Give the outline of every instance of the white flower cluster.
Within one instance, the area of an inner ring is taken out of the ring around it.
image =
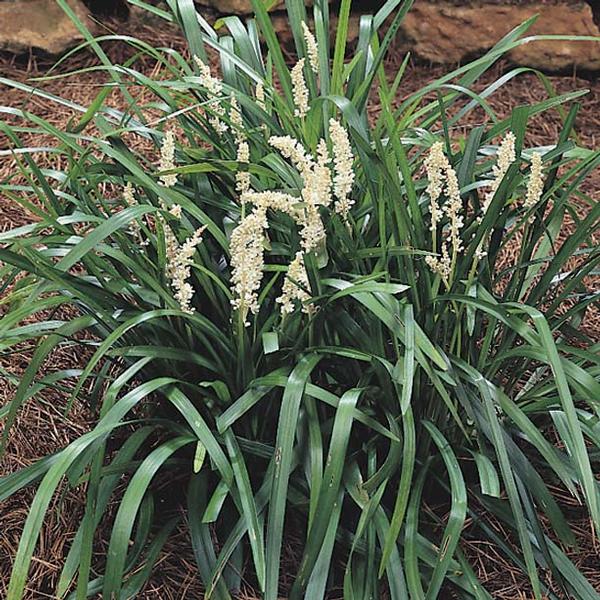
[[[446,189],[448,200],[444,207],[444,211],[449,220],[449,231],[448,238],[450,239],[454,252],[458,252],[464,249],[460,235],[460,230],[464,227],[463,208],[458,179],[455,170],[448,164],[446,172]]]
[[[497,191],[510,167],[516,160],[516,156],[515,145],[516,139],[513,133],[509,131],[503,139],[498,149],[496,163],[492,170],[494,177],[482,204],[482,214],[478,217],[478,221],[481,222],[489,207]],[[484,239],[483,237],[475,251],[475,256],[476,260],[482,260],[488,253],[483,249]]]
[[[243,119],[239,104],[235,95],[232,94],[230,98],[230,111],[229,116],[231,124],[233,127],[232,132],[235,139],[238,144],[247,139],[244,129]]]
[[[348,136],[340,124],[332,120],[330,124],[330,133],[334,146],[333,161],[325,139],[320,140],[317,146],[316,158],[309,154],[301,143],[290,136],[271,137],[268,143],[295,166],[303,183],[299,197],[276,191],[256,192],[249,189],[242,194],[241,204],[253,206],[253,210],[245,216],[232,233],[230,244],[232,273],[231,282],[233,295],[232,306],[240,311],[245,324],[248,312],[258,313],[258,293],[262,282],[264,267],[264,248],[268,226],[267,211],[271,210],[284,213],[292,217],[300,229],[302,252],[298,252],[290,265],[284,283],[281,296],[278,300],[283,314],[293,312],[296,300],[304,304],[309,299],[308,280],[304,264],[303,253],[315,252],[325,239],[325,228],[319,209],[332,205],[334,187],[336,198],[349,210],[351,206],[349,198],[354,179],[352,168],[353,158]],[[348,212],[341,211],[346,217]]]
[[[304,21],[302,23],[302,28],[310,67],[314,74],[318,76],[319,70],[319,53],[317,41]]]
[[[424,258],[426,263],[433,273],[437,274],[446,282],[448,282],[451,276],[452,268],[452,261],[448,253],[448,245],[443,243],[442,248],[441,256],[435,256],[429,255]]]
[[[162,214],[158,212],[157,219],[161,224],[164,233],[165,247],[167,262],[166,272],[168,277],[170,278],[169,266],[178,248],[178,241],[171,228]],[[173,205],[169,210],[163,200],[159,200],[161,210],[163,210],[168,212],[177,219],[181,219],[181,207],[178,205]]]
[[[497,161],[493,168],[493,172],[494,178],[488,192],[485,197],[482,207],[483,216],[486,213],[501,183],[510,167],[516,160],[515,145],[516,139],[513,133],[509,131],[500,144],[497,154]]]
[[[353,168],[354,157],[351,146],[347,130],[335,119],[330,119],[329,126],[329,130],[333,151],[334,179],[334,191],[336,198],[334,206],[336,213],[340,214],[345,221],[347,221],[349,212],[354,202],[350,196],[355,176]]]
[[[430,268],[441,276],[447,283],[451,276],[455,257],[464,248],[460,233],[463,226],[463,210],[458,181],[455,173],[444,154],[442,142],[434,143],[424,163],[428,180],[427,190],[430,200],[431,228],[435,245],[437,227],[444,214],[448,217],[449,224],[447,238],[442,242],[441,257],[430,256],[426,257],[426,261]],[[509,131],[502,140],[498,149],[496,163],[492,168],[493,179],[482,203],[482,214],[476,219],[481,222],[503,180],[512,164],[517,160],[515,147],[516,139],[514,134]],[[536,206],[543,194],[544,184],[541,155],[535,151],[532,155],[530,173],[523,205],[525,209],[529,210]],[[486,239],[484,235],[475,250],[475,260],[481,260],[488,253],[483,249]],[[444,192],[449,200],[441,209],[439,200]],[[451,242],[452,250],[451,254],[447,242]]]
[[[531,169],[526,191],[526,196],[524,200],[524,205],[525,209],[529,210],[536,206],[540,200],[544,189],[544,180],[542,168],[542,155],[538,152],[533,152],[531,160]],[[533,216],[529,219],[533,221]]]
[[[297,209],[298,199],[288,194],[280,192],[272,191],[261,192],[249,191],[244,196],[244,202],[251,204],[261,211],[266,212],[269,208],[275,211],[282,212],[296,218],[297,216]]]
[[[301,58],[291,70],[291,76],[293,87],[293,95],[295,107],[295,116],[298,117],[303,118],[307,115],[309,108],[309,91],[307,87],[304,75],[305,58]]]
[[[304,186],[301,194],[304,202],[303,208],[300,212],[298,221],[302,228],[300,233],[302,240],[302,246],[305,252],[315,252],[319,246],[323,244],[326,236],[325,227],[319,209],[320,205],[326,207],[331,204],[332,174],[329,168],[330,159],[326,143],[322,139],[318,146],[317,161],[311,161],[310,168],[305,170],[302,177]]]
[[[437,227],[444,213],[448,217],[449,225],[447,233],[442,243],[441,256],[427,256],[425,260],[432,271],[440,275],[447,283],[451,275],[453,261],[463,248],[463,244],[460,233],[464,225],[463,207],[457,175],[444,153],[444,147],[442,142],[436,142],[432,146],[428,155],[424,162],[428,181],[427,191],[430,199],[431,227],[435,247]],[[444,191],[448,200],[441,209],[439,199]],[[452,248],[452,257],[450,253],[448,243]]]
[[[249,164],[250,160],[250,150],[244,128],[243,118],[236,97],[232,95],[231,97],[230,120],[232,125],[234,138],[235,138],[237,147],[237,162],[240,164]],[[249,190],[251,185],[250,178],[250,173],[247,171],[238,171],[236,174],[236,190],[242,197]]]
[[[255,95],[257,106],[261,109],[266,112],[266,100],[264,83],[261,81],[256,84],[255,91]]]
[[[281,305],[281,311],[284,315],[293,313],[295,310],[295,301],[302,303],[302,312],[309,313],[309,307],[306,303],[310,300],[310,295],[307,290],[309,290],[309,283],[302,252],[298,252],[289,267],[284,282],[281,296],[275,301]]]
[[[137,204],[134,194],[134,190],[133,186],[131,182],[128,182],[123,190],[123,198],[127,206],[133,206]]]
[[[303,179],[310,170],[314,161],[311,158],[306,152],[302,144],[297,140],[290,136],[272,136],[269,140],[269,144],[276,149],[286,158],[290,160],[299,171]]]
[[[255,209],[241,220],[239,225],[232,232],[230,244],[232,275],[231,280],[233,296],[232,305],[235,309],[241,311],[245,326],[249,326],[246,316],[250,312],[255,314],[259,311],[258,294],[263,277],[264,265],[264,248],[268,226],[268,221],[266,215],[268,209],[286,213],[291,216],[296,217],[295,205],[299,202],[297,198],[287,194],[273,191],[261,192],[247,191],[242,198],[242,203],[252,205]]]
[[[259,311],[258,298],[258,292],[262,281],[264,266],[264,253],[265,231],[268,226],[266,215],[266,209],[258,208],[245,217],[233,231],[231,236],[230,245],[232,274],[231,279],[232,289],[234,297],[232,301],[233,308],[240,311],[245,324],[250,325],[245,319],[249,311],[255,314]]]
[[[174,296],[183,311],[189,313],[194,312],[191,302],[195,290],[188,281],[191,273],[192,258],[196,248],[202,242],[202,234],[206,227],[199,227],[183,244],[179,243],[171,227],[166,221],[161,214],[159,218],[164,231],[166,258],[165,273],[174,291]],[[182,209],[180,205],[175,204],[168,211],[175,219],[181,219]],[[166,209],[165,205],[161,201],[161,208]]]
[[[221,120],[225,115],[225,109],[222,104],[223,96],[223,84],[221,80],[212,75],[210,67],[201,60],[198,56],[194,56],[194,60],[200,72],[200,77],[201,83],[207,91],[209,96],[213,97],[216,101],[212,109],[214,114],[208,118],[210,123],[219,135],[224,134],[228,129],[228,125]]]
[[[158,218],[163,228],[164,234],[166,258],[166,274],[169,279],[173,279],[173,274],[171,267],[174,263],[177,252],[179,247],[179,243],[171,227],[167,222],[163,215],[159,213]],[[166,211],[177,219],[181,219],[182,210],[180,205],[174,205],[169,209],[167,209],[166,205],[161,199],[160,203],[161,209]]]
[[[175,168],[175,138],[173,130],[168,130],[165,134],[161,147],[160,155],[159,170],[162,171],[167,171]],[[175,186],[177,182],[177,174],[163,174],[159,179],[163,186],[169,188]]]
[[[254,204],[255,209],[241,221],[232,233],[230,244],[232,273],[232,288],[234,295],[232,302],[234,309],[241,311],[245,326],[251,325],[246,319],[248,312],[255,314],[259,311],[258,296],[264,273],[264,248],[268,226],[266,212],[270,208],[296,217],[295,205],[298,201],[292,196],[277,192],[248,192],[245,202]],[[303,304],[309,300],[309,284],[302,252],[298,252],[289,267],[284,282],[281,295],[276,301],[281,307],[282,314],[291,314],[295,309],[295,300]],[[308,313],[308,308],[303,305],[303,311]]]
[[[196,248],[202,241],[202,234],[205,228],[204,226],[198,229],[180,246],[170,252],[171,256],[170,260],[167,266],[167,273],[170,274],[172,288],[174,289],[174,295],[180,306],[182,311],[192,314],[195,310],[191,305],[191,301],[194,293],[194,289],[188,281],[191,273],[192,258],[195,252]]]
[[[319,206],[329,206],[332,199],[332,173],[329,167],[331,160],[325,141],[321,140],[318,146],[318,156],[316,161],[311,155],[307,154],[301,143],[289,136],[273,137],[269,140],[270,145],[274,147],[298,169],[303,182],[301,197],[303,201],[303,208],[299,210],[296,218],[301,227],[302,246],[305,252],[315,251],[325,238],[325,228],[319,210]]]
[[[442,216],[438,201],[443,191],[445,169],[448,161],[444,153],[442,142],[436,142],[431,147],[429,153],[424,162],[424,164],[428,180],[428,184],[426,191],[429,197],[429,201],[431,220],[430,231],[435,232]]]

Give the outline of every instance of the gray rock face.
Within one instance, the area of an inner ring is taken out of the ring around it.
[[[31,48],[39,49],[52,54],[57,54],[74,45],[82,39],[74,24],[54,0],[0,0],[0,50],[18,53],[26,52]],[[78,0],[69,0],[69,4],[76,14],[88,27],[92,27],[86,7]]]

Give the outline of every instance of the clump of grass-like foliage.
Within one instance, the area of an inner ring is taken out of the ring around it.
[[[22,130],[50,134],[62,170],[37,167],[34,147],[14,153],[28,184],[3,181],[0,190],[35,211],[37,221],[0,235],[5,314],[0,324],[0,345],[4,353],[34,342],[36,350],[10,404],[1,408],[5,441],[21,406],[49,387],[70,390],[70,403],[87,403],[97,414],[96,427],[63,450],[0,480],[0,499],[34,483],[38,488],[14,561],[8,600],[21,599],[46,509],[60,485],[85,486],[86,510],[58,580],[57,597],[133,598],[144,585],[170,532],[185,517],[207,598],[230,599],[244,573],[269,600],[277,600],[284,529],[292,521],[305,536],[290,598],[324,598],[329,589],[343,587],[345,598],[380,598],[385,587],[393,599],[432,599],[451,588],[461,598],[489,598],[460,547],[465,535],[486,539],[529,577],[536,598],[549,593],[545,571],[569,598],[592,599],[598,596],[564,552],[576,539],[549,486],[561,486],[586,506],[595,528],[600,526],[599,487],[594,475],[600,446],[598,349],[578,327],[595,296],[585,287],[600,258],[590,239],[598,226],[600,208],[580,188],[587,175],[600,164],[600,154],[577,147],[572,134],[580,92],[556,95],[499,119],[485,99],[522,70],[511,71],[479,93],[471,90],[482,74],[507,52],[525,41],[529,21],[503,38],[489,53],[395,104],[403,73],[386,82],[382,62],[411,1],[389,0],[375,15],[362,17],[357,47],[346,58],[350,0],[343,0],[332,40],[328,1],[316,0],[309,16],[302,0],[285,2],[299,63],[288,66],[263,1],[254,0],[254,19],[225,18],[215,30],[198,15],[191,0],[167,0],[168,11],[147,5],[157,16],[180,24],[189,42],[190,58],[125,37],[125,41],[163,66],[154,81],[136,71],[134,62],[113,66],[64,1],[57,0],[78,24],[112,82],[91,106],[81,108],[81,120],[63,132],[25,110],[0,107],[21,125],[0,124],[16,150]],[[529,118],[559,106],[564,121],[561,136],[538,148],[524,147]],[[81,371],[39,372],[46,357],[59,347],[79,345],[94,351]],[[165,477],[186,483],[171,513],[154,499],[153,484]],[[95,533],[119,492],[106,559],[93,561]],[[130,102],[127,113],[105,107],[106,92],[116,86]],[[487,117],[464,136],[452,135],[473,109]],[[486,511],[514,533],[514,545],[485,524]],[[156,99],[146,107],[130,95],[129,84],[143,85]],[[556,238],[566,217],[576,220],[576,230],[560,245]],[[375,96],[382,107],[375,121],[367,119],[368,103]],[[207,49],[218,53],[221,68],[210,70]],[[73,316],[68,322],[53,317],[65,305]],[[517,259],[505,260],[518,239]],[[37,325],[21,325],[40,313]]]

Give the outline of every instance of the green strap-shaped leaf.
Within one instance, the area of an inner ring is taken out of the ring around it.
[[[225,434],[225,440],[230,457],[243,515],[247,523],[250,542],[254,563],[254,568],[261,590],[264,590],[265,582],[265,563],[263,530],[260,524],[255,500],[243,455],[232,431],[228,430]]]
[[[300,405],[306,385],[311,373],[321,359],[319,355],[311,354],[302,358],[289,376],[284,392],[280,411],[275,448],[275,467],[272,477],[272,485],[268,521],[266,547],[266,567],[265,600],[277,600],[278,592],[281,547],[287,502],[289,480]]]
[[[194,442],[193,438],[189,436],[180,436],[161,445],[150,453],[135,472],[119,505],[119,509],[116,515],[109,544],[103,589],[103,596],[106,598],[121,597],[121,591],[130,539],[142,501],[146,494],[150,484],[157,472],[171,455],[184,446]]]
[[[453,451],[445,437],[441,433],[431,422],[427,421],[423,423],[431,436],[439,451],[446,466],[446,470],[450,481],[451,495],[451,506],[447,524],[444,532],[439,550],[438,558],[431,576],[427,590],[426,600],[433,600],[437,598],[459,541],[466,517],[467,505],[467,495],[465,483],[460,466]]]
[[[298,574],[290,595],[290,600],[298,600],[303,597],[305,590],[318,557],[326,534],[330,516],[335,509],[335,505],[338,500],[339,487],[347,458],[346,453],[353,422],[353,411],[363,390],[354,389],[347,392],[341,397],[334,421],[332,434],[316,510],[308,535],[303,558],[299,567]]]

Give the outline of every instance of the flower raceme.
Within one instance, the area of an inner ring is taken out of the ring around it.
[[[179,242],[171,226],[159,212],[159,219],[164,233],[166,260],[166,275],[174,292],[174,297],[183,312],[193,313],[194,309],[191,304],[194,294],[194,289],[190,282],[192,259],[197,247],[202,242],[202,236],[205,226],[199,228],[181,244]],[[168,171],[176,168],[175,157],[175,136],[173,130],[169,130],[165,133],[160,152],[159,171]],[[182,209],[180,205],[172,205],[168,210],[165,203],[161,198],[160,203],[162,209],[175,219],[180,220],[182,215]],[[177,174],[164,174],[159,177],[160,184],[167,188],[174,187],[177,183]],[[126,187],[124,194],[124,199],[130,206],[134,201],[133,188]],[[135,230],[139,238],[140,234],[139,225],[136,225]]]
[[[259,108],[266,112],[266,98],[264,85],[265,84],[261,81],[256,84],[255,91],[255,97],[257,105]]]
[[[247,165],[250,161],[250,148],[244,128],[243,118],[236,97],[232,95],[230,103],[230,119],[233,129],[233,134],[237,147],[237,154],[236,159],[239,165]],[[243,198],[244,193],[250,190],[250,173],[246,170],[238,170],[236,174],[236,190]]]
[[[296,310],[295,301],[302,303],[302,312],[309,313],[309,306],[305,303],[311,298],[308,292],[309,286],[308,276],[305,268],[303,254],[302,252],[297,252],[295,257],[288,269],[284,282],[281,296],[275,301],[281,305],[281,311],[284,315],[293,313]]]
[[[516,161],[515,146],[516,139],[513,133],[509,131],[505,136],[499,147],[497,155],[497,161],[493,168],[494,179],[493,179],[489,190],[485,196],[482,208],[483,216],[486,213],[499,187],[510,167]]]
[[[239,311],[246,326],[251,325],[246,319],[248,312],[257,313],[259,309],[258,298],[258,293],[262,281],[264,268],[264,251],[265,231],[268,226],[265,208],[260,207],[248,214],[232,232],[230,241],[231,263],[231,283],[233,295],[232,305],[235,310]]]
[[[221,80],[212,75],[210,67],[202,61],[199,57],[195,56],[194,59],[200,73],[200,81],[212,102],[212,110],[213,114],[209,118],[209,122],[213,127],[218,135],[223,135],[228,129],[227,125],[222,119],[226,113],[225,108],[222,103],[223,99],[223,84]]]
[[[301,58],[291,70],[291,76],[293,88],[293,93],[295,109],[295,116],[304,119],[308,113],[309,107],[309,92],[304,75],[305,58]]]
[[[444,177],[446,168],[449,163],[443,151],[443,142],[436,142],[431,147],[428,155],[424,163],[428,181],[428,185],[426,191],[429,197],[429,206],[431,218],[430,230],[435,234],[438,222],[441,220],[442,214],[440,210],[438,201],[441,196],[443,191]]]
[[[531,170],[524,201],[524,208],[527,210],[531,210],[537,205],[541,198],[544,187],[544,180],[542,168],[542,155],[538,152],[534,152],[531,159]],[[529,220],[533,220],[532,216]]]
[[[299,228],[302,252],[297,253],[288,270],[281,296],[278,300],[283,314],[293,313],[296,299],[304,304],[308,298],[308,283],[302,253],[316,252],[325,241],[326,231],[321,210],[330,207],[335,196],[334,212],[346,220],[352,204],[351,193],[354,180],[353,163],[354,159],[347,132],[340,123],[332,118],[329,131],[333,149],[331,154],[325,139],[321,139],[317,145],[316,158],[308,152],[300,141],[290,136],[272,136],[268,143],[295,167],[302,182],[298,197],[275,191],[257,193],[249,189],[241,194],[241,204],[253,206],[253,211],[243,218],[232,234],[231,249],[233,308],[241,311],[245,324],[247,312],[255,313],[259,311],[258,298],[264,268],[264,243],[268,222],[267,211],[282,212],[293,218]]]
[[[353,168],[354,158],[347,130],[335,119],[330,119],[329,126],[329,131],[333,149],[334,181],[334,192],[336,197],[335,206],[335,210],[346,222],[354,201],[351,197],[351,193],[355,176]]]
[[[181,245],[177,244],[174,236],[170,238],[173,244],[167,251],[168,256],[167,269],[167,273],[170,278],[171,284],[174,291],[174,297],[178,302],[182,311],[189,313],[194,313],[194,308],[190,305],[194,295],[194,288],[189,282],[191,271],[192,259],[197,247],[202,242],[202,236],[205,226],[199,228]]]
[[[181,245],[171,226],[164,217],[159,217],[164,233],[166,261],[165,274],[174,292],[174,297],[183,312],[190,313],[195,312],[191,304],[194,294],[194,288],[188,281],[191,275],[192,258],[197,246],[202,242],[202,236],[205,226],[199,228]],[[167,211],[170,216],[179,221],[182,215],[182,206],[175,204]],[[166,210],[165,204],[161,202],[163,210]]]
[[[428,255],[425,260],[430,269],[441,277],[447,285],[451,276],[452,268],[458,254],[463,248],[460,232],[464,223],[462,212],[462,202],[457,175],[443,152],[443,142],[437,142],[432,145],[428,156],[425,161],[425,167],[428,179],[427,191],[430,198],[431,229],[433,236],[433,247],[435,252],[437,226],[444,214],[448,217],[450,225],[442,243],[441,257]],[[445,190],[448,200],[442,210],[439,204],[439,200]],[[448,245],[452,246],[452,254],[450,254]]]
[[[148,246],[149,240],[143,238],[141,226],[136,219],[133,219],[129,225],[128,233],[136,239],[141,246]],[[124,202],[128,207],[136,205],[137,203],[135,196],[135,189],[131,182],[128,182],[123,190],[122,196]]]
[[[430,228],[432,235],[432,250],[437,254],[437,231],[443,217],[447,217],[448,223],[441,246],[439,255],[429,255],[424,259],[432,271],[440,276],[447,286],[449,286],[454,264],[459,252],[465,247],[460,233],[464,225],[464,209],[457,176],[444,152],[444,142],[436,142],[431,146],[424,163],[427,179],[426,192],[429,198]],[[498,149],[496,162],[492,169],[493,179],[481,207],[481,214],[477,216],[477,221],[481,222],[510,167],[517,159],[515,151],[515,135],[509,131],[502,141]],[[542,167],[542,155],[538,152],[533,152],[531,160],[531,170],[527,185],[523,206],[528,211],[533,209],[539,202],[543,194],[544,182]],[[475,253],[476,259],[480,261],[486,254],[483,248],[486,238],[482,238]],[[445,194],[447,202],[441,207],[440,199]]]
[[[329,136],[332,149],[331,153],[326,139],[321,139],[317,145],[315,158],[304,147],[300,141],[290,136],[273,136],[268,143],[296,168],[302,181],[302,187],[297,197],[275,191],[259,193],[252,191],[250,173],[245,169],[239,169],[235,176],[236,188],[242,206],[249,204],[253,210],[244,216],[232,233],[230,242],[232,302],[233,308],[240,311],[247,325],[247,314],[259,312],[258,297],[264,269],[264,246],[268,224],[267,211],[284,212],[293,218],[300,230],[302,252],[315,252],[325,242],[326,230],[320,208],[329,208],[335,198],[333,209],[346,221],[353,203],[351,193],[354,180],[353,162],[354,158],[347,131],[337,120],[331,119],[329,123]],[[240,166],[250,164],[250,149],[241,109],[235,94],[229,97],[229,126],[222,121],[225,115],[223,84],[200,58],[194,57],[201,83],[213,108],[209,121],[220,136],[230,129],[236,148],[236,160]],[[163,221],[169,266],[168,273],[175,296],[183,310],[190,311],[193,292],[189,283],[191,251],[201,240],[200,232],[189,238],[181,248],[169,225]],[[309,92],[304,75],[306,60],[315,75],[318,70],[318,45],[305,23],[303,27],[308,59],[301,58],[291,71],[296,117],[305,118],[309,108]],[[305,302],[308,285],[303,261],[297,254],[289,268],[280,302],[283,314],[293,312],[293,299]],[[175,135],[168,131],[161,149],[160,171],[175,169]],[[266,110],[264,82],[259,82],[255,88],[256,103],[261,109]],[[160,183],[166,187],[173,187],[177,182],[177,174],[160,175]],[[294,282],[301,282],[301,288]]]
[[[159,169],[161,171],[168,171],[175,168],[175,138],[173,130],[168,130],[165,134],[161,147]],[[159,179],[162,185],[168,188],[176,186],[177,181],[177,174],[163,174]]]
[[[318,144],[318,157],[316,161],[304,148],[301,143],[290,136],[270,137],[269,144],[280,152],[283,157],[289,159],[299,173],[303,184],[300,196],[304,204],[304,209],[297,212],[296,220],[301,226],[302,246],[305,252],[315,251],[325,238],[325,229],[318,206],[328,207],[331,202],[332,173],[329,167],[330,159],[326,146],[323,140]]]
[[[307,56],[309,60],[309,65],[312,71],[316,75],[318,75],[319,69],[319,51],[317,42],[313,34],[304,21],[301,23],[307,52]]]

